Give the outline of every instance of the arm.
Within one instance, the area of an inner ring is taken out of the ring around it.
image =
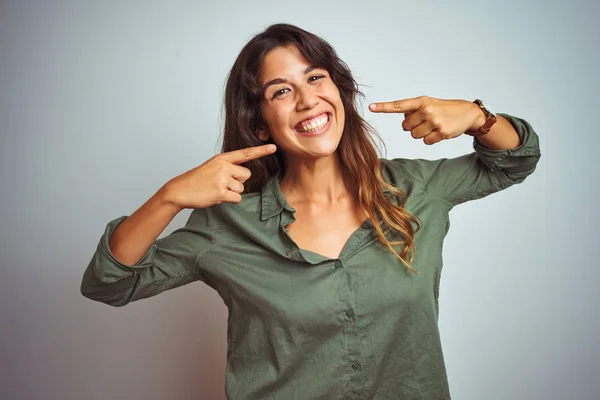
[[[505,114],[496,114],[511,124],[519,139],[520,145],[514,148],[500,149],[489,148],[480,144],[480,138],[474,138],[473,143],[475,152],[458,157],[449,159],[445,158],[436,160],[413,159],[405,159],[399,158],[387,161],[387,171],[390,180],[398,185],[403,176],[407,175],[420,183],[424,191],[430,195],[444,200],[452,207],[464,202],[481,198],[522,182],[534,171],[541,155],[539,145],[539,137],[526,120]],[[496,130],[498,137],[504,134],[509,138],[511,130],[500,129]]]
[[[496,123],[493,125],[488,133],[478,138],[479,143],[484,146],[491,149],[499,150],[514,149],[521,145],[521,139],[518,133],[509,120],[498,113]],[[477,115],[475,124],[469,131],[475,131],[485,124],[486,120],[485,115],[477,105],[472,103]]]
[[[149,297],[200,279],[211,286],[200,260],[213,244],[221,223],[212,206],[224,202],[238,203],[242,200],[243,184],[251,175],[250,170],[238,164],[271,154],[277,149],[272,145],[266,145],[219,154],[201,165],[172,179],[131,216],[118,218],[108,223],[90,263],[86,269],[81,284],[81,292],[85,297],[114,306],[123,306],[132,301]],[[178,212],[186,207],[194,210],[185,226],[160,239],[156,239]]]
[[[170,209],[157,207],[154,197],[129,217],[123,216],[108,223],[95,252],[84,273],[80,289],[83,296],[112,306],[120,307],[137,300],[153,296],[170,289],[199,280],[211,285],[198,261],[210,248],[214,240],[218,226],[207,209],[197,209],[193,211],[185,226],[160,239],[152,238],[157,231],[157,236],[172,219]],[[137,260],[125,263],[120,260]],[[143,221],[143,215],[149,219]],[[115,253],[110,249],[114,247]]]
[[[149,249],[154,242],[171,221],[182,209],[173,204],[166,201],[165,188],[163,187],[142,206],[130,216],[118,225],[115,230],[110,236],[109,241],[109,249],[117,260],[121,263],[127,265],[135,265]]]

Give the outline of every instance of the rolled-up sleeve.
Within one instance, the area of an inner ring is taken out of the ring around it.
[[[80,291],[84,297],[113,306],[123,306],[133,301],[153,296],[167,290],[199,280],[211,285],[201,267],[200,259],[210,248],[214,240],[218,228],[210,224],[204,209],[198,209],[193,211],[184,227],[175,230],[167,236],[156,240],[144,255],[135,265],[129,266],[118,261],[110,250],[109,240],[116,227],[128,217],[123,216],[113,220],[108,223],[100,239],[95,252],[83,275]]]
[[[443,199],[449,203],[451,207],[467,201],[481,198],[522,182],[534,171],[541,156],[538,135],[526,120],[506,114],[498,113],[511,123],[519,135],[520,144],[516,149],[496,150],[485,147],[475,137],[473,141],[474,152],[454,158],[446,158],[434,160],[416,159],[395,159],[389,160],[392,175],[399,170],[416,180],[420,181],[424,190],[428,195]]]

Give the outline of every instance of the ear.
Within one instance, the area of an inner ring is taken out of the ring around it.
[[[257,132],[258,133],[258,137],[261,141],[265,142],[270,138],[270,134],[267,128],[262,125],[260,125]]]

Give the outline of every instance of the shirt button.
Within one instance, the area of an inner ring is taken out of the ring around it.
[[[339,260],[338,259],[335,263],[335,268],[341,268],[342,266],[342,262]]]
[[[367,222],[366,222],[362,224],[362,228],[364,229],[368,229],[370,228],[370,224]]]
[[[351,311],[346,311],[345,313],[346,317],[351,318],[352,318],[353,314]]]
[[[361,369],[361,365],[358,363],[353,363],[351,367],[354,371],[359,371]]]

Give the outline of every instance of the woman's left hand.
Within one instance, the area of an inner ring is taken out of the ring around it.
[[[379,113],[404,113],[405,117],[402,123],[403,130],[410,131],[412,136],[417,139],[422,138],[424,143],[430,145],[445,139],[455,138],[470,130],[474,132],[485,123],[485,115],[476,104],[465,100],[449,100],[433,98],[426,96],[388,102],[371,103],[369,107],[371,111]]]

